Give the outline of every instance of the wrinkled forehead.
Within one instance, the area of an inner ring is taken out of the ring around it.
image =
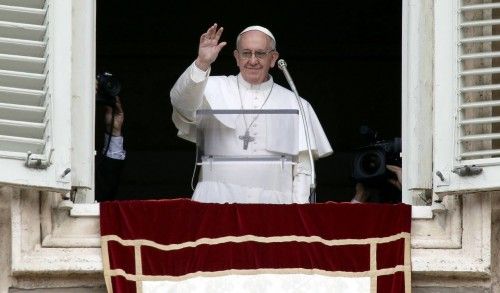
[[[239,49],[243,50],[244,49],[258,49],[265,50],[270,49],[272,41],[270,37],[262,32],[254,30],[250,31],[248,31],[241,34],[238,46],[239,44]]]
[[[271,31],[264,27],[257,25],[253,25],[244,29],[239,35],[240,35],[246,32],[251,31],[259,31],[265,34],[271,38],[273,42],[276,42],[274,35],[271,32]]]

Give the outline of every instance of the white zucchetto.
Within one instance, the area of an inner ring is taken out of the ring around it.
[[[241,35],[246,32],[251,31],[259,31],[267,35],[268,36],[276,43],[276,40],[272,33],[266,28],[261,26],[255,25],[254,26],[250,26],[244,29],[239,35]]]

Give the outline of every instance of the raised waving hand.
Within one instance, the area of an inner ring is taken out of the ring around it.
[[[219,42],[221,36],[223,31],[223,27],[218,28],[217,24],[215,22],[205,33],[201,35],[200,39],[198,52],[198,56],[195,62],[196,66],[201,69],[206,71],[210,66],[217,58],[219,53],[223,47],[228,43],[226,42]]]

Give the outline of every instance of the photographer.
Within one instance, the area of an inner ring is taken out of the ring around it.
[[[120,98],[118,95],[120,88],[118,81],[109,79],[110,74],[107,74],[105,78],[102,78],[103,75],[98,75],[96,83],[96,97],[97,105],[103,105],[104,109],[105,135],[103,151],[98,153],[96,157],[95,180],[95,199],[99,202],[113,200],[117,199],[117,192],[126,154],[123,145],[122,127],[124,120],[124,114]]]
[[[367,126],[360,126],[360,133],[365,142],[362,147],[358,148],[353,160],[352,178],[356,184],[355,190],[355,194],[351,202],[395,203],[401,202],[402,193],[401,164],[401,137],[396,137],[389,140],[382,140],[378,139],[378,133]]]
[[[402,171],[401,167],[393,165],[386,165],[386,169],[392,173],[395,178],[388,178],[387,181],[388,184],[392,185],[393,188],[378,188],[365,184],[361,182],[356,183],[355,191],[355,195],[351,201],[353,203],[374,202],[383,203],[396,203],[401,202],[402,180]]]

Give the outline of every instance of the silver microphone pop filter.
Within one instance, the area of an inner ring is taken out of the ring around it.
[[[285,61],[286,60],[281,59],[279,60],[278,61],[278,67],[280,70],[284,70],[285,69],[287,65]]]

